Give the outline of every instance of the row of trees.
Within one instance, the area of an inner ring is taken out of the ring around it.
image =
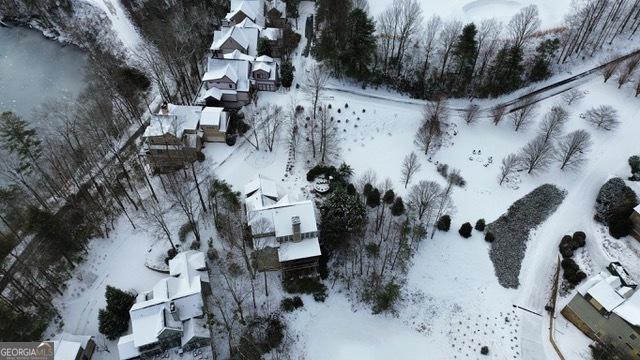
[[[315,55],[328,63],[333,72],[365,81],[388,84],[421,98],[434,98],[442,95],[483,97],[500,95],[515,90],[529,83],[545,79],[551,75],[554,62],[561,63],[586,55],[592,56],[606,45],[611,45],[614,40],[633,37],[640,25],[640,6],[636,0],[589,0],[575,6],[567,17],[565,27],[541,32],[537,7],[533,5],[523,8],[505,25],[491,19],[465,24],[457,20],[445,21],[435,15],[425,21],[419,3],[415,0],[396,0],[377,17],[374,30],[372,20],[366,17],[366,2],[320,0],[318,6],[319,39],[315,45]],[[352,43],[356,53],[343,52],[347,45]],[[368,69],[355,71],[350,62],[357,62],[356,69]],[[353,24],[359,25],[354,33]],[[370,41],[374,33],[376,42]]]

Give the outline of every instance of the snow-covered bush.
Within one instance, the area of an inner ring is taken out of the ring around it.
[[[634,191],[626,185],[624,181],[620,178],[612,178],[601,187],[596,199],[594,219],[608,226],[610,234],[616,238],[628,236],[633,226],[629,218],[633,211],[633,208],[638,205],[638,199]]]
[[[451,219],[449,215],[444,215],[438,219],[436,226],[438,230],[443,231],[449,231],[451,223]]]
[[[301,307],[303,307],[304,304],[302,300],[299,296],[295,296],[290,298],[291,297],[284,298],[281,302],[280,308],[285,312],[291,312]]]
[[[462,237],[467,238],[471,237],[471,233],[473,229],[472,225],[468,222],[466,222],[460,227],[459,232],[459,233]]]

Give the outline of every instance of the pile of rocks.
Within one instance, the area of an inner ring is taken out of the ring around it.
[[[555,211],[565,198],[567,192],[552,185],[546,184],[537,188],[512,204],[506,213],[492,223],[487,226],[487,231],[493,234],[495,239],[491,244],[490,257],[494,265],[495,272],[501,285],[508,288],[516,288],[520,285],[518,278],[522,262],[525,256],[526,246],[530,231],[542,223]]]

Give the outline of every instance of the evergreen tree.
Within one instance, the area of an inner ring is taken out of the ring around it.
[[[107,304],[107,310],[113,313],[117,316],[123,317],[128,319],[129,315],[129,311],[135,302],[135,297],[131,294],[111,286],[107,284],[105,292],[105,296]]]
[[[528,79],[531,82],[539,81],[547,79],[551,75],[551,71],[550,67],[553,56],[558,49],[559,45],[559,40],[557,39],[552,40],[548,39],[539,44],[536,50],[536,55],[534,56]]]
[[[367,197],[366,202],[368,207],[374,208],[380,205],[381,201],[381,196],[380,192],[377,188],[373,188],[373,189],[369,194]]]
[[[451,219],[449,215],[443,215],[443,216],[439,218],[436,224],[437,229],[441,231],[449,231],[451,223]]]
[[[341,73],[340,69],[339,56],[343,47],[345,34],[347,33],[347,18],[352,8],[352,2],[341,0],[317,0],[317,18],[318,28],[322,23],[322,29],[319,37],[312,50],[315,57],[326,62],[334,71]]]
[[[498,96],[518,89],[522,83],[522,76],[524,69],[522,64],[523,56],[522,50],[517,47],[505,45],[499,51],[490,67],[487,78],[487,83],[485,84],[484,93],[491,96]]]
[[[26,229],[36,234],[36,236],[47,243],[51,252],[57,255],[62,256],[67,260],[72,267],[74,266],[73,260],[71,259],[70,254],[81,249],[81,244],[76,239],[70,229],[69,224],[60,218],[62,211],[57,214],[31,206],[26,210]]]
[[[321,217],[319,228],[321,243],[325,245],[329,251],[345,246],[352,237],[360,235],[364,230],[366,223],[366,211],[364,205],[359,199],[357,195],[352,195],[348,193],[342,188],[338,187],[325,201],[320,209]]]
[[[384,193],[383,200],[384,203],[389,205],[393,204],[395,198],[395,194],[393,190],[391,188]]]
[[[294,74],[295,68],[290,61],[287,61],[283,62],[280,68],[280,77],[281,85],[286,88],[292,87],[291,86],[294,78]]]
[[[470,23],[463,28],[462,33],[459,37],[453,51],[453,60],[455,64],[457,73],[457,77],[451,77],[457,80],[456,88],[452,90],[459,96],[464,95],[471,80],[473,73],[478,52],[478,48],[476,39],[477,31],[476,27],[474,23]]]
[[[99,332],[105,335],[106,338],[110,340],[114,340],[126,332],[128,328],[128,319],[117,316],[111,312],[105,309],[100,309],[98,314],[99,326]]]
[[[368,78],[369,74],[368,66],[370,64],[376,49],[376,43],[374,35],[375,29],[375,25],[373,19],[369,18],[363,10],[357,8],[352,11],[347,18],[347,30],[344,35],[339,51],[340,68],[342,69],[345,75],[361,80]]]
[[[405,206],[401,197],[397,197],[394,202],[391,208],[391,212],[393,216],[398,216],[402,215],[405,211]]]
[[[259,56],[265,55],[268,56],[272,56],[272,53],[268,38],[261,37],[258,39],[257,48],[257,52]]]
[[[0,115],[0,137],[2,140],[2,147],[6,150],[17,155],[20,161],[18,170],[22,173],[29,174],[38,165],[42,152],[41,143],[35,130],[29,127],[28,123],[12,112],[5,112]]]

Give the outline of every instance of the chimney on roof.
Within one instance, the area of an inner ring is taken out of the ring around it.
[[[293,235],[293,242],[297,242],[301,241],[301,231],[300,220],[299,216],[293,216],[291,219],[292,223]]]
[[[178,313],[178,310],[174,302],[172,300],[169,305],[169,310],[172,317],[175,321],[180,321]]]
[[[160,109],[160,114],[163,115],[167,115],[168,113],[168,103],[165,101],[164,101],[161,106]]]

